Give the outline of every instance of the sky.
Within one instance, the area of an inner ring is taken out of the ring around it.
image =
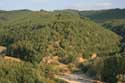
[[[105,9],[120,8],[125,8],[125,0],[0,0],[0,10],[14,10],[23,9],[38,10],[42,9],[47,10],[55,10],[70,9],[85,10],[94,10]]]

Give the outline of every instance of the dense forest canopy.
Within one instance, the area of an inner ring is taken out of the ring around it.
[[[87,19],[88,18],[81,19],[79,15],[68,13],[64,13],[36,12],[30,12],[26,11],[20,12],[22,11],[15,12],[2,14],[0,16],[5,18],[7,21],[2,20],[0,28],[0,44],[3,45],[7,46],[8,50],[8,55],[10,55],[32,62],[37,61],[39,62],[42,58],[43,56],[50,55],[55,55],[65,58],[63,57],[72,56],[78,56],[79,53],[80,55],[84,57],[88,57],[94,53],[97,53],[99,57],[100,56],[111,54],[117,52],[119,48],[118,49],[120,37],[114,33],[108,30],[107,30],[93,22]],[[5,15],[6,17],[3,16]]]

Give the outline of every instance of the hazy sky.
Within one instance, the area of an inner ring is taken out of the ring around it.
[[[87,10],[91,10],[95,9],[95,10],[99,9],[103,9],[118,8],[125,8],[125,0],[0,0],[0,10],[9,10],[24,9],[28,9],[37,10],[44,9],[49,10],[64,9],[72,9]]]

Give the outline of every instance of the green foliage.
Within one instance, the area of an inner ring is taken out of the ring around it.
[[[119,55],[116,56],[109,57],[99,58],[98,58],[95,60],[90,61],[86,63],[84,63],[83,67],[82,65],[82,70],[88,74],[92,76],[96,76],[96,78],[98,78],[100,80],[104,81],[108,83],[117,83],[118,80],[121,80],[116,77],[120,74],[123,75],[125,75],[125,70],[124,72],[125,68],[125,57],[123,57]],[[125,80],[124,78],[123,80]]]
[[[2,58],[0,58],[0,64],[1,62],[0,67],[0,83],[4,83],[2,82],[7,83],[66,83],[66,82],[59,80],[55,80],[53,75],[53,77],[50,77],[54,74],[52,73],[58,70],[56,69],[55,71],[52,67],[54,66],[50,65],[40,64],[35,66],[30,63],[22,62],[16,63],[13,61],[2,60],[4,59]]]
[[[108,29],[112,30],[114,32],[123,37],[123,43],[125,40],[125,19],[120,19],[118,20],[117,18],[116,20],[112,20],[104,22],[102,25]]]
[[[41,59],[37,51],[33,49],[33,44],[29,41],[17,41],[19,42],[15,42],[15,43],[10,45],[8,48],[8,54],[9,54],[18,58],[20,58],[26,61],[31,61],[29,62],[35,63],[35,61],[39,62]],[[38,57],[37,58],[37,56],[38,56]]]
[[[80,11],[79,13],[81,17],[86,17],[84,16],[88,17],[93,20],[99,23],[102,23],[109,20],[118,19],[125,19],[125,15],[124,17],[125,13],[125,9],[108,9],[110,10],[105,10],[91,11]]]
[[[116,75],[123,74],[124,76],[125,72],[124,69],[125,71],[125,61],[124,63],[125,59],[124,57],[112,57],[110,58],[109,58],[104,61],[105,63],[104,62],[104,67],[103,71],[104,71],[106,72],[102,72],[102,80],[108,79],[105,81],[112,83],[116,83],[117,81],[116,77],[118,76]],[[115,64],[115,65],[114,66],[114,64]],[[111,78],[108,78],[109,77]]]
[[[18,63],[5,61],[1,59],[0,64],[1,62],[0,67],[0,82],[3,83],[1,82],[10,83],[36,83],[38,81],[42,83],[42,80],[40,80],[35,72],[36,72],[32,65],[27,63],[20,63],[22,64]]]
[[[76,54],[80,53],[86,56],[90,56],[91,55],[86,55],[87,53],[92,54],[92,53],[96,53],[99,55],[108,54],[117,52],[119,48],[118,47],[120,38],[115,34],[94,23],[87,19],[80,19],[79,15],[67,13],[56,13],[40,12],[32,12],[25,11],[21,12],[13,12],[12,15],[14,14],[15,16],[12,20],[8,20],[8,22],[3,22],[0,28],[0,43],[8,47],[8,55],[14,56],[33,63],[40,62],[45,55],[55,55],[61,56],[63,53],[65,57],[66,60],[68,57],[67,63],[73,61],[75,56],[79,56]],[[10,15],[7,17],[11,17],[11,13]],[[21,15],[19,14],[24,13]],[[60,51],[61,53],[61,55],[60,55]]]
[[[68,63],[72,63],[77,57],[82,56],[87,58],[89,57],[94,53],[96,53],[98,57],[99,56],[105,56],[114,54],[118,52],[119,52],[119,46],[121,38],[113,32],[104,28],[89,20],[88,18],[82,17],[82,12],[74,11],[61,11],[49,12],[45,11],[35,12],[28,10],[23,9],[25,10],[13,11],[0,11],[0,45],[6,46],[7,48],[7,54],[10,56],[16,57],[28,62],[23,62],[17,63],[9,61],[6,61],[1,59],[0,62],[0,83],[66,83],[63,81],[58,79],[54,79],[54,74],[56,74],[58,69],[55,69],[54,65],[50,64],[45,64],[41,62],[42,58],[46,56],[59,56],[59,58],[60,62],[68,64]],[[108,82],[110,81],[112,83],[116,81],[115,77],[119,74],[123,74],[124,65],[124,58],[118,57],[117,57],[119,61],[115,60],[117,59],[113,57],[112,58],[108,58],[101,60],[100,59],[96,61],[91,61],[85,65],[84,64],[85,71],[90,71],[93,75],[97,75],[98,78],[102,80],[106,79],[108,80],[104,80]],[[95,17],[99,15],[98,14],[93,17],[97,19],[97,22],[100,18],[101,17]],[[113,71],[115,71],[115,76],[112,71],[107,68],[113,68]],[[114,63],[119,64],[115,66],[114,66],[112,61],[116,61]],[[103,18],[107,18],[107,13],[105,13]],[[107,71],[103,74],[102,71]],[[113,13],[116,11],[112,9]],[[108,78],[110,76],[113,78]],[[118,11],[122,11],[124,10],[120,10]],[[99,63],[103,63],[103,65],[101,64]],[[112,12],[108,12],[111,13],[112,15]],[[103,20],[106,20],[104,19],[101,18]],[[81,16],[78,15],[80,14]],[[30,62],[32,63],[27,63]],[[41,64],[36,64],[39,63]],[[116,72],[119,71],[121,72]]]

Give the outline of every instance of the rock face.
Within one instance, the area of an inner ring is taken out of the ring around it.
[[[95,54],[94,52],[91,57],[91,59],[95,59],[97,56],[96,52]]]
[[[75,64],[77,64],[82,63],[87,61],[87,59],[82,57],[78,57],[77,59],[76,57]]]
[[[47,56],[43,58],[42,62],[48,64],[59,64],[58,59],[60,57],[56,56]]]
[[[3,46],[0,46],[0,55],[5,55],[6,53],[7,48]]]

